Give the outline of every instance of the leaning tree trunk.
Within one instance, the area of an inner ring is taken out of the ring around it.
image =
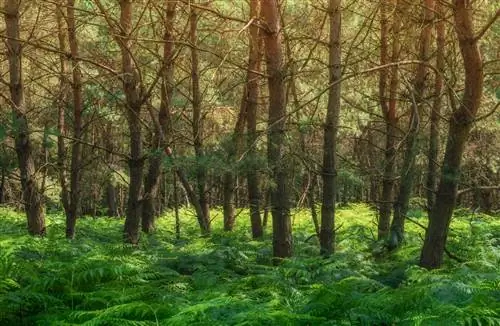
[[[71,55],[72,71],[73,110],[73,140],[71,157],[70,178],[70,194],[69,209],[66,215],[66,237],[70,239],[74,239],[76,222],[81,200],[80,186],[81,164],[81,150],[82,124],[83,101],[82,96],[82,75],[80,65],[78,43],[76,35],[75,4],[75,0],[67,0],[67,17],[68,37]]]
[[[399,69],[396,64],[390,70],[390,75],[387,69],[381,69],[379,79],[379,94],[381,107],[384,118],[386,133],[384,168],[383,170],[382,191],[379,208],[378,235],[378,240],[386,239],[389,234],[395,178],[396,168],[396,142],[398,117],[396,112],[397,106],[397,95],[399,84]],[[381,6],[381,41],[380,56],[381,66],[389,63],[388,41],[389,33],[388,13],[389,9],[384,0]],[[401,21],[397,15],[393,15],[392,28],[392,35],[391,62],[398,62],[400,55],[400,47],[399,34],[401,25]],[[396,13],[399,9],[399,1],[395,0],[393,9]],[[389,90],[386,89],[389,85]]]
[[[434,205],[435,201],[435,193],[437,185],[438,172],[439,138],[439,133],[440,123],[443,81],[443,76],[445,65],[444,49],[445,47],[445,23],[442,4],[438,1],[436,4],[436,13],[438,16],[438,21],[436,24],[437,43],[436,60],[436,64],[437,72],[435,77],[434,92],[434,101],[432,107],[430,126],[430,133],[428,153],[428,168],[426,184],[427,204],[428,211],[430,211]]]
[[[161,99],[158,122],[155,126],[155,148],[156,152],[149,158],[149,168],[146,177],[144,188],[144,195],[142,211],[142,230],[147,233],[151,233],[155,228],[155,222],[158,213],[155,207],[158,197],[158,191],[161,173],[161,168],[163,157],[162,150],[166,145],[171,132],[170,119],[170,109],[173,90],[173,82],[174,66],[173,62],[174,56],[174,40],[173,26],[177,1],[166,1],[165,14],[165,26],[163,56],[162,79],[162,87],[160,95]]]
[[[3,12],[5,20],[7,41],[6,40],[9,69],[10,82],[9,84],[13,117],[16,128],[14,133],[15,143],[15,148],[18,158],[22,191],[25,210],[27,217],[28,234],[43,236],[46,232],[45,221],[43,209],[43,196],[36,180],[36,170],[33,156],[28,123],[24,99],[24,87],[22,75],[22,48],[20,40],[20,29],[19,22],[20,20],[19,1],[15,0],[6,0]]]
[[[340,81],[342,72],[341,65],[341,45],[340,41],[341,33],[341,0],[329,0],[330,31],[329,72],[329,92],[327,112],[324,129],[323,158],[322,174],[323,186],[323,193],[321,211],[320,246],[321,254],[326,257],[330,256],[334,252],[335,246],[335,201],[337,184],[336,183],[336,152],[338,124],[340,111],[341,87]]]
[[[190,29],[191,55],[191,72],[192,94],[193,119],[192,124],[194,143],[194,148],[197,161],[196,167],[197,171],[197,188],[198,198],[203,214],[199,219],[201,228],[203,233],[210,233],[211,229],[211,225],[209,206],[209,202],[207,192],[207,171],[202,161],[204,159],[203,140],[203,128],[202,107],[199,74],[199,62],[197,44],[197,25],[199,16],[195,8],[191,7],[190,17],[189,15]]]
[[[465,86],[459,108],[453,112],[449,122],[448,138],[442,167],[440,180],[435,203],[430,213],[428,226],[420,259],[420,265],[426,268],[438,268],[442,265],[444,251],[450,223],[457,196],[457,190],[460,174],[462,157],[469,134],[480,106],[483,88],[483,64],[478,44],[478,39],[474,34],[472,11],[469,7],[469,1],[461,0],[455,0],[453,8],[454,24],[464,64],[465,74]]]
[[[269,95],[268,132],[268,163],[271,168],[271,176],[274,184],[271,190],[271,208],[273,224],[273,257],[278,258],[292,257],[292,230],[290,214],[289,194],[288,190],[286,164],[284,159],[285,143],[286,112],[285,99],[284,74],[280,19],[277,0],[262,0],[261,11],[266,28],[263,33],[266,55]]]
[[[391,225],[389,243],[389,248],[393,249],[401,245],[404,238],[404,228],[406,216],[415,178],[415,163],[418,152],[418,141],[420,130],[420,123],[422,115],[424,102],[425,84],[427,72],[427,65],[430,55],[430,48],[434,15],[434,0],[424,0],[424,26],[421,32],[419,43],[420,43],[419,58],[423,63],[418,65],[414,82],[412,93],[412,110],[410,118],[410,125],[406,139],[406,147],[402,167],[400,185],[398,195],[394,204],[394,216]]]

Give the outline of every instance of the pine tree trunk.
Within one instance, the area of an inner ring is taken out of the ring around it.
[[[69,82],[68,78],[69,72],[68,62],[65,53],[68,53],[68,44],[67,29],[63,12],[63,0],[57,4],[55,9],[56,13],[56,18],[58,29],[58,33],[59,49],[61,53],[59,57],[60,61],[60,68],[59,85],[60,91],[57,104],[58,110],[58,127],[57,148],[57,165],[59,176],[59,182],[61,189],[61,200],[65,215],[67,216],[69,211],[70,196],[67,182],[66,163],[67,154],[65,144],[66,128],[65,113],[67,102],[69,99]]]
[[[194,148],[197,161],[196,170],[197,182],[196,186],[198,199],[203,215],[201,216],[202,222],[200,225],[203,233],[210,233],[211,229],[211,225],[209,205],[209,200],[207,190],[207,172],[203,162],[205,155],[203,147],[203,130],[202,107],[199,76],[199,62],[197,46],[197,34],[198,14],[196,9],[191,7],[190,17],[189,15],[190,27],[191,57],[191,72],[192,94],[193,120],[192,124],[194,143]]]
[[[142,136],[142,128],[140,115],[142,106],[137,73],[131,51],[132,40],[130,34],[132,30],[132,0],[120,0],[121,13],[120,18],[120,36],[118,39],[120,45],[122,58],[123,83],[123,87],[126,99],[126,114],[130,135],[130,156],[128,164],[129,166],[129,188],[126,217],[124,228],[124,241],[133,244],[138,244],[139,240],[139,232],[141,220],[141,212],[143,180],[143,172],[144,166]]]
[[[142,217],[142,230],[146,233],[150,233],[154,231],[158,210],[155,205],[158,201],[158,192],[161,174],[161,168],[163,157],[163,150],[171,140],[170,111],[171,101],[173,92],[174,56],[174,40],[175,42],[173,27],[175,17],[177,1],[166,1],[165,8],[165,24],[163,56],[162,81],[160,111],[158,117],[158,122],[154,124],[155,128],[154,141],[155,147],[153,148],[157,153],[152,154],[149,159],[149,166],[144,187],[144,191]]]
[[[285,142],[286,113],[283,58],[280,25],[280,16],[277,0],[263,0],[261,11],[266,27],[263,33],[266,53],[269,95],[268,138],[268,163],[271,168],[271,176],[274,184],[271,190],[271,208],[273,224],[273,257],[278,258],[292,257],[292,231],[290,213],[289,195],[287,181],[288,177],[284,158]]]
[[[382,240],[388,237],[390,230],[391,214],[392,210],[396,169],[396,136],[398,119],[397,114],[397,94],[399,86],[399,67],[393,66],[390,70],[390,75],[386,69],[380,70],[379,89],[379,94],[382,112],[384,116],[386,132],[385,153],[382,186],[382,191],[379,208],[378,235],[378,239]],[[392,15],[393,19],[392,24],[392,45],[390,59],[388,50],[389,26],[388,15],[390,11],[398,12],[399,8],[399,0],[394,0],[393,3],[394,8],[389,8],[387,4],[383,1],[381,7],[381,65],[389,64],[389,58],[391,62],[398,62],[400,55],[400,51],[401,45],[399,40],[399,36],[401,25],[401,19],[396,15]]]
[[[260,195],[258,168],[256,163],[257,159],[256,151],[257,131],[257,116],[259,93],[259,83],[263,50],[263,43],[260,34],[260,28],[255,24],[250,25],[250,43],[247,82],[247,134],[248,132],[247,145],[248,150],[247,156],[250,163],[250,168],[247,173],[248,198],[249,202],[252,236],[255,239],[261,238],[264,234],[263,229],[263,223],[260,213]],[[251,0],[250,5],[250,11],[251,17],[261,17],[260,9],[261,5],[259,0]]]
[[[418,65],[413,87],[412,102],[412,112],[410,118],[410,125],[406,139],[406,146],[401,174],[400,186],[398,195],[394,205],[394,216],[391,225],[389,244],[389,248],[393,249],[401,245],[404,238],[404,227],[409,203],[413,188],[416,175],[415,161],[419,151],[419,142],[421,118],[423,114],[423,110],[427,69],[426,63],[430,60],[430,48],[434,15],[434,8],[435,4],[434,0],[424,0],[423,17],[424,15],[424,26],[421,32],[419,43],[420,45],[419,58],[423,63]]]
[[[444,252],[451,219],[457,196],[457,190],[460,177],[462,157],[469,134],[480,106],[484,83],[483,64],[477,38],[475,37],[472,16],[472,11],[468,7],[470,2],[463,0],[455,0],[453,10],[455,31],[458,37],[461,54],[463,58],[465,73],[465,87],[459,108],[453,112],[449,124],[448,137],[435,204],[432,208],[429,217],[429,223],[426,233],[420,259],[420,265],[428,269],[438,268],[442,265]]]
[[[81,145],[80,140],[82,136],[82,114],[83,110],[82,87],[82,75],[78,58],[79,54],[78,43],[76,35],[75,4],[75,0],[67,0],[67,11],[68,37],[71,55],[72,71],[73,110],[73,140],[71,157],[70,178],[70,196],[69,209],[66,215],[66,238],[73,239],[75,235],[75,230],[77,217],[80,207],[81,199],[80,186],[81,164]]]
[[[444,55],[445,41],[445,23],[443,15],[443,7],[438,0],[436,4],[436,13],[438,16],[438,21],[436,24],[437,43],[436,58],[436,67],[438,71],[435,77],[434,92],[434,101],[432,107],[430,133],[428,155],[428,168],[426,184],[427,203],[427,207],[430,212],[435,202],[435,194],[437,183],[439,167],[438,163],[439,147],[439,136],[441,109],[443,81],[443,75],[445,67],[445,59]]]
[[[324,129],[323,156],[322,176],[323,182],[323,193],[321,211],[320,245],[321,253],[324,257],[328,257],[335,251],[335,200],[337,188],[336,177],[336,152],[338,125],[340,111],[341,89],[340,81],[342,72],[341,67],[341,0],[329,0],[330,31],[329,72],[329,91],[327,113]]]
[[[224,174],[223,181],[223,211],[224,231],[232,231],[234,227],[235,219],[234,195],[235,187],[235,179],[233,171],[228,171]],[[234,156],[231,157],[234,158]]]
[[[17,154],[19,166],[22,192],[25,210],[27,217],[27,225],[29,234],[33,235],[42,236],[46,235],[45,219],[43,209],[43,196],[36,180],[36,170],[33,155],[27,116],[24,99],[24,85],[22,75],[22,48],[20,38],[19,20],[20,21],[19,1],[15,0],[6,0],[3,12],[5,20],[7,41],[6,39],[9,68],[9,72],[10,80],[9,84],[13,117],[14,121],[13,123],[17,128],[14,133],[15,143],[15,149]]]

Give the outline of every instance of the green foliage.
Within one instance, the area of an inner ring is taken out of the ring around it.
[[[293,211],[295,257],[274,268],[270,263],[271,244],[269,236],[262,241],[251,241],[247,210],[241,213],[238,221],[240,228],[233,233],[223,233],[217,219],[211,238],[199,237],[195,219],[190,210],[181,210],[183,237],[177,240],[173,232],[173,217],[168,213],[159,222],[157,233],[148,237],[144,236],[139,247],[124,246],[121,242],[121,221],[114,219],[80,219],[76,241],[64,240],[64,216],[49,215],[49,232],[46,238],[33,238],[25,235],[24,217],[7,209],[0,209],[0,325],[301,325],[500,325],[500,284],[498,280],[500,223],[493,217],[458,210],[452,223],[448,246],[450,250],[467,261],[461,264],[449,259],[444,270],[429,272],[415,265],[421,243],[419,226],[409,223],[406,247],[385,257],[373,256],[372,251],[375,213],[363,205],[352,205],[338,210],[338,252],[327,260],[318,257],[318,246],[309,238],[313,231],[309,214],[304,211]]]

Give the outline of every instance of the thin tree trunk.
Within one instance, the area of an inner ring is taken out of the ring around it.
[[[256,154],[257,128],[257,114],[259,94],[259,82],[263,52],[263,42],[260,36],[260,28],[255,24],[250,25],[250,42],[246,92],[247,110],[247,146],[248,150],[247,157],[251,163],[251,167],[247,173],[248,198],[249,202],[251,224],[252,228],[252,237],[255,239],[260,238],[264,235],[263,228],[263,224],[260,213],[260,197],[258,168],[256,163],[257,159]],[[260,0],[251,0],[250,5],[250,14],[251,18],[257,18],[261,16]]]
[[[180,229],[181,229],[179,213],[179,207],[178,188],[177,177],[175,171],[173,174],[173,188],[174,204],[175,224],[175,229],[176,239],[180,239]]]
[[[5,188],[6,174],[5,167],[2,166],[1,168],[0,185],[0,204],[4,204],[5,202]]]
[[[158,191],[161,173],[161,167],[163,156],[161,149],[165,148],[171,136],[170,115],[170,108],[173,91],[174,57],[174,35],[173,26],[177,1],[166,1],[165,6],[165,26],[163,55],[162,84],[160,110],[158,118],[158,122],[155,126],[155,132],[154,139],[156,153],[150,156],[149,161],[149,167],[145,181],[142,214],[142,230],[147,233],[152,232],[155,228],[156,214],[155,204],[158,198]]]
[[[233,230],[235,222],[235,209],[234,202],[235,180],[235,176],[233,171],[227,171],[224,173],[223,182],[223,217],[224,231],[228,232]]]
[[[190,25],[191,59],[191,81],[192,85],[193,129],[194,145],[195,153],[197,160],[197,188],[198,198],[202,211],[200,227],[203,233],[210,233],[211,229],[209,203],[207,192],[207,171],[202,161],[205,155],[203,148],[203,128],[202,107],[199,76],[199,62],[197,46],[197,25],[199,16],[195,8],[191,7],[189,19]]]
[[[268,188],[267,188],[264,194],[264,211],[263,215],[262,226],[263,228],[267,227],[268,223],[269,211],[271,198],[271,190]]]
[[[63,1],[56,6],[56,17],[58,28],[58,33],[59,49],[61,53],[59,57],[60,61],[60,71],[59,84],[60,92],[58,98],[58,126],[57,149],[57,164],[59,175],[59,181],[61,188],[61,199],[65,215],[67,216],[69,212],[69,208],[70,196],[67,181],[66,164],[65,164],[67,156],[64,137],[66,136],[65,107],[66,108],[69,97],[69,79],[68,81],[69,70],[67,58],[64,54],[68,52],[68,44],[67,29],[64,22],[65,22],[63,11]]]
[[[329,72],[329,85],[330,83],[329,93],[326,119],[324,129],[323,158],[322,174],[323,186],[323,191],[321,213],[320,246],[321,254],[326,257],[330,256],[335,250],[335,199],[337,187],[336,180],[336,149],[338,125],[340,110],[341,88],[340,82],[342,69],[341,68],[341,47],[340,43],[341,31],[341,0],[330,0],[329,5],[330,29]]]
[[[483,64],[477,38],[474,34],[472,11],[469,7],[469,1],[461,0],[455,0],[453,8],[454,23],[464,64],[465,74],[465,87],[459,108],[453,112],[449,124],[448,139],[441,171],[441,175],[435,203],[430,213],[428,226],[420,259],[420,265],[427,268],[438,268],[442,265],[444,251],[450,223],[457,196],[457,190],[460,177],[462,157],[469,134],[480,106],[483,88]]]
[[[401,245],[404,238],[404,226],[410,198],[412,193],[416,173],[415,162],[419,151],[418,144],[420,129],[420,121],[422,117],[427,69],[426,63],[430,57],[430,48],[434,15],[434,0],[423,0],[424,8],[423,7],[424,25],[422,29],[419,42],[420,43],[419,58],[424,64],[418,64],[413,87],[412,104],[412,112],[410,118],[410,126],[406,138],[406,146],[401,174],[400,186],[398,195],[394,205],[394,216],[391,225],[389,244],[389,248],[393,249]]]
[[[315,230],[315,232],[319,240],[320,234],[320,226],[317,212],[316,207],[314,192],[314,191],[317,175],[310,172],[308,173],[309,177],[309,186],[307,190],[308,201],[310,212],[311,210],[311,215]],[[312,173],[312,178],[311,176]]]
[[[81,200],[80,185],[81,163],[81,144],[80,140],[82,136],[82,114],[83,110],[82,87],[82,75],[78,58],[79,54],[78,43],[76,35],[75,4],[75,0],[67,0],[67,13],[68,35],[71,56],[72,70],[73,111],[73,138],[70,173],[70,198],[69,209],[66,216],[66,238],[73,239],[75,234],[75,230],[76,222]]]
[[[46,232],[45,219],[43,209],[43,197],[36,178],[36,170],[33,155],[24,97],[24,86],[22,74],[22,48],[20,40],[20,10],[19,12],[20,2],[17,0],[6,0],[3,12],[5,20],[7,40],[6,41],[9,67],[9,72],[10,80],[9,84],[14,125],[17,127],[14,133],[15,143],[15,149],[17,154],[20,172],[21,186],[25,210],[27,217],[27,224],[29,235],[45,236]]]
[[[266,27],[264,31],[264,41],[266,53],[269,95],[268,140],[268,163],[271,167],[271,173],[274,184],[271,190],[271,208],[273,224],[273,257],[278,258],[291,257],[293,251],[289,196],[287,182],[288,177],[284,157],[285,146],[284,146],[286,126],[286,114],[283,59],[281,36],[280,16],[277,0],[263,0],[261,11]]]
[[[389,236],[396,168],[396,140],[397,124],[398,120],[396,111],[397,109],[397,93],[399,86],[399,70],[396,65],[391,68],[389,75],[386,69],[381,70],[379,82],[379,95],[381,104],[382,112],[384,116],[386,133],[384,168],[382,184],[382,194],[380,200],[379,218],[378,227],[378,240],[386,239]],[[388,37],[389,31],[388,12],[390,9],[383,0],[381,7],[381,65],[387,64],[389,60],[388,47]],[[397,15],[393,15],[392,28],[392,35],[391,62],[398,62],[400,55],[400,51],[401,45],[399,40],[399,36],[401,25],[401,20]],[[395,0],[391,9],[397,13],[399,9],[399,1]],[[387,94],[387,85],[389,85],[388,95]]]
[[[432,108],[428,156],[428,168],[426,184],[427,190],[427,207],[430,212],[435,202],[435,192],[437,185],[438,173],[439,135],[442,95],[443,81],[442,73],[444,73],[445,65],[444,49],[445,47],[445,24],[443,8],[439,1],[436,4],[436,13],[439,19],[436,25],[437,42],[436,65],[438,72],[435,76],[434,95],[434,100]]]
[[[114,217],[119,216],[117,201],[117,190],[113,178],[113,173],[112,171],[107,175],[106,186],[106,193],[107,215],[110,217]],[[114,161],[113,148],[112,122],[108,122],[105,128],[104,137],[103,135],[104,145],[107,150],[106,154],[106,161],[107,165],[113,168],[115,163]]]
[[[222,192],[223,198],[223,211],[224,231],[232,231],[235,223],[235,211],[234,200],[236,185],[236,176],[234,171],[232,171],[230,166],[223,176],[223,188]],[[244,131],[247,113],[246,95],[243,96],[241,103],[240,110],[228,150],[228,160],[229,164],[234,164],[237,158],[242,153]],[[244,93],[246,93],[246,89]]]

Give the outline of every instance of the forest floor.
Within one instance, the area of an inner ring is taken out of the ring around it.
[[[64,217],[60,214],[48,215],[48,235],[44,238],[33,238],[26,235],[24,216],[0,207],[0,325],[306,325],[500,325],[500,218],[458,209],[452,223],[447,249],[465,262],[447,258],[444,269],[429,272],[417,266],[424,230],[415,223],[408,222],[406,243],[402,249],[391,253],[383,252],[382,245],[374,240],[376,216],[368,206],[356,204],[338,209],[337,218],[337,253],[329,259],[318,258],[319,250],[308,211],[293,212],[295,257],[276,267],[271,266],[271,243],[269,227],[264,241],[251,240],[247,211],[239,213],[236,232],[224,233],[221,226],[222,214],[214,210],[214,231],[210,238],[200,237],[195,217],[187,210],[181,211],[181,238],[175,239],[174,218],[170,213],[161,218],[157,232],[151,236],[143,236],[139,247],[124,246],[121,242],[122,219],[88,218],[78,220],[76,241],[64,240]],[[427,225],[425,214],[417,209],[410,212],[412,220]]]

